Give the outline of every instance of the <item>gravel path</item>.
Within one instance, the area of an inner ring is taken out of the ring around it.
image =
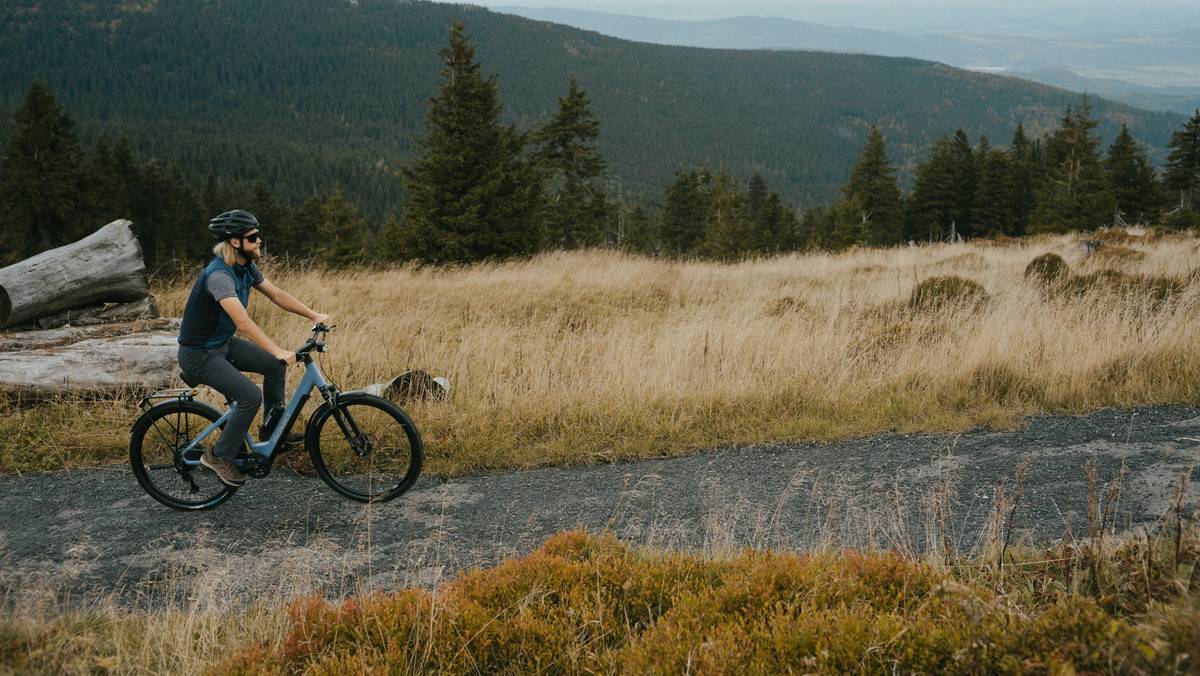
[[[1162,407],[1131,410],[1105,410],[1083,417],[1037,417],[1015,432],[972,431],[961,435],[888,435],[823,445],[795,444],[716,450],[685,457],[586,467],[463,476],[447,481],[423,476],[412,491],[393,502],[371,507],[343,499],[317,479],[281,469],[241,489],[228,503],[205,513],[181,513],[162,506],[143,493],[127,467],[0,477],[0,605],[26,605],[50,598],[88,604],[100,599],[139,605],[229,603],[230,598],[259,601],[317,592],[333,597],[382,588],[436,584],[460,570],[524,554],[561,528],[607,529],[629,543],[721,553],[743,548],[882,547],[921,551],[944,540],[964,553],[978,546],[993,525],[998,486],[1012,499],[1018,466],[1032,460],[1015,520],[1016,535],[1038,543],[1088,535],[1088,477],[1084,466],[1093,459],[1099,496],[1105,498],[1118,478],[1121,489],[1108,518],[1120,529],[1148,528],[1166,513],[1182,476],[1189,476],[1185,513],[1195,518],[1200,507],[1200,408]]]

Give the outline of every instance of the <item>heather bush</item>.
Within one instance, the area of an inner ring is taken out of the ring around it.
[[[913,311],[936,311],[944,308],[963,307],[971,309],[977,308],[989,300],[989,296],[983,286],[973,280],[954,275],[927,278],[915,286],[911,295],[909,306]]]
[[[1030,553],[1030,564],[1002,569],[966,560],[944,568],[893,553],[848,551],[799,555],[747,550],[729,560],[636,551],[610,537],[571,532],[556,535],[528,557],[510,560],[492,569],[470,571],[439,589],[372,595],[337,604],[309,598],[292,604],[290,633],[276,645],[252,644],[220,666],[217,673],[678,673],[989,673],[1156,672],[1178,666],[1195,671],[1191,655],[1200,654],[1196,600],[1164,540],[1119,540],[1107,551],[1100,544]],[[1188,531],[1182,556],[1194,568],[1197,555],[1195,532]],[[1146,602],[1140,605],[1119,601],[1138,595]]]

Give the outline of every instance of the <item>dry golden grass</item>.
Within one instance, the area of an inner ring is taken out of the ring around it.
[[[1087,287],[1086,276],[1071,294],[1052,295],[1022,273],[1035,255],[1059,253],[1079,276],[1097,267],[1083,259],[1072,236],[1009,242],[1001,246],[968,244],[791,256],[733,264],[661,261],[604,252],[552,253],[526,261],[447,269],[421,268],[327,272],[267,269],[273,282],[335,319],[325,370],[344,390],[359,388],[416,367],[450,379],[453,397],[446,403],[405,403],[426,440],[427,473],[443,474],[681,454],[719,445],[836,439],[884,432],[954,431],[981,425],[1007,428],[1027,414],[1080,412],[1111,406],[1200,402],[1200,291],[1192,284],[1163,302],[1138,291],[1137,285]],[[68,459],[51,466],[71,466],[73,449],[91,449],[75,465],[121,459],[134,410],[117,405],[83,427],[67,419],[82,403],[66,402],[50,412],[0,413],[0,426],[29,440],[0,447],[6,472],[21,467],[21,457],[39,442]],[[1121,273],[1189,282],[1200,241],[1178,236],[1125,242]],[[982,285],[988,300],[909,306],[916,284],[934,276],[957,276]],[[258,298],[251,305],[252,316],[282,345],[298,346],[307,335],[305,323]],[[164,316],[180,315],[189,284],[155,290]]]
[[[1163,304],[1136,293],[1117,295],[1104,289],[1064,298],[1050,297],[1022,274],[1032,257],[1053,250],[1077,270],[1084,267],[1073,238],[1060,236],[1000,248],[964,245],[794,256],[735,264],[665,262],[601,252],[547,254],[529,261],[446,270],[410,268],[330,274],[276,272],[275,283],[334,316],[339,328],[330,338],[329,370],[344,389],[379,382],[412,367],[449,378],[454,392],[449,403],[408,405],[425,438],[432,472],[455,472],[677,454],[725,444],[831,439],[882,432],[951,431],[978,425],[1009,426],[1028,413],[1081,411],[1109,406],[1197,402],[1200,391],[1200,298],[1192,287]],[[1192,237],[1141,243],[1142,258],[1124,264],[1128,273],[1189,279],[1198,245]],[[921,311],[907,307],[913,289],[922,279],[953,274],[982,284],[991,300]],[[306,326],[258,302],[255,315],[270,333],[298,345]],[[160,296],[164,309],[179,311],[183,288]]]

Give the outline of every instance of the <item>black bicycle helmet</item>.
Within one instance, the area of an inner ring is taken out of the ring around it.
[[[233,210],[221,214],[211,220],[208,228],[213,237],[221,242],[234,237],[239,237],[245,233],[260,227],[259,223],[253,215],[243,210]]]

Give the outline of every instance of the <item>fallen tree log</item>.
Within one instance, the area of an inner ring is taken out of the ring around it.
[[[6,352],[41,349],[65,346],[91,339],[122,336],[140,332],[163,331],[174,331],[177,336],[181,320],[177,318],[157,318],[127,322],[81,326],[69,326],[60,328],[25,332],[0,332],[0,353]]]
[[[177,368],[177,331],[153,331],[106,338],[89,339],[62,346],[0,353],[0,392],[36,400],[61,395],[76,396],[127,392],[133,395],[170,386]]]
[[[138,301],[148,296],[148,284],[141,250],[127,220],[118,220],[107,225],[91,235],[74,243],[47,251],[15,264],[0,269],[0,328],[12,327],[73,308],[101,303],[120,303]]]

